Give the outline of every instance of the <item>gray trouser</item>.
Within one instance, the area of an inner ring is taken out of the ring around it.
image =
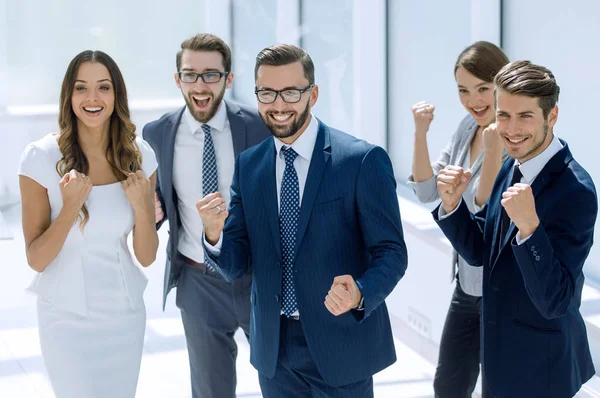
[[[232,283],[228,283],[215,273],[195,268],[185,262],[178,256],[183,268],[177,287],[176,304],[181,311],[189,355],[192,391],[193,398],[234,398],[236,387],[236,369],[237,345],[234,339],[235,332],[241,327],[249,338],[251,279],[251,273]]]

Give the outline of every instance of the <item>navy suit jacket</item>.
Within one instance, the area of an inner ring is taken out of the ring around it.
[[[185,107],[163,115],[160,119],[147,124],[143,129],[143,137],[151,146],[155,152],[159,167],[157,175],[156,191],[161,203],[165,218],[157,226],[157,230],[167,218],[169,222],[169,237],[165,270],[163,296],[163,310],[169,291],[176,286],[181,272],[181,264],[171,260],[176,258],[178,245],[179,230],[181,223],[178,207],[178,201],[177,194],[173,186],[173,167],[175,139]],[[234,153],[235,157],[244,150],[259,143],[272,135],[258,114],[256,110],[230,101],[224,101],[232,135]]]
[[[470,264],[484,267],[482,318],[483,364],[489,388],[496,398],[572,397],[595,372],[589,349],[585,325],[579,310],[584,279],[582,268],[591,248],[598,205],[595,188],[590,176],[573,158],[564,140],[564,146],[545,166],[531,185],[540,225],[525,243],[517,245],[515,237],[518,229],[512,223],[506,236],[499,236],[502,209],[501,198],[510,181],[513,160],[506,160],[498,175],[493,190],[486,206],[476,216],[470,213],[463,201],[454,214],[440,221],[438,217],[438,208],[432,212],[440,227],[461,256]]]
[[[400,217],[394,174],[388,155],[384,150],[320,123],[302,199],[297,230],[294,269],[294,284],[300,317],[310,352],[322,377],[329,385],[340,386],[366,379],[394,362],[396,358],[389,316],[384,300],[404,274],[407,266],[407,254]],[[251,362],[264,376],[273,377],[277,363],[281,314],[282,276],[279,215],[276,187],[276,152],[274,141],[270,139],[244,152],[237,158],[231,191],[232,197],[228,217],[225,224],[220,257],[214,259],[226,280],[240,279],[251,266],[253,275],[250,330]],[[364,295],[364,311],[353,310],[337,317],[326,309],[324,302],[335,276],[352,275]]]

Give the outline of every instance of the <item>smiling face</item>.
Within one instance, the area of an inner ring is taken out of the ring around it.
[[[112,79],[108,70],[102,63],[96,62],[84,62],[79,67],[74,84],[71,99],[71,106],[78,120],[78,122],[89,128],[108,127],[115,103],[115,96]]]
[[[221,104],[226,89],[230,87],[234,77],[233,73],[229,73],[226,77],[222,77],[218,82],[212,83],[205,83],[199,75],[195,83],[190,83],[182,82],[177,74],[175,74],[175,80],[182,93],[188,108],[193,117],[200,123],[207,123],[215,115]],[[192,72],[200,74],[210,72],[225,72],[222,53],[215,51],[194,51],[185,49],[181,55],[181,64],[179,72]]]
[[[477,121],[478,125],[486,127],[495,120],[493,87],[493,83],[482,80],[478,78],[462,67],[458,67],[456,71],[455,76],[458,87],[460,101],[464,107],[473,117]]]
[[[310,110],[316,103],[318,96],[318,86],[314,86],[301,94],[300,101],[293,103],[285,103],[279,93],[273,103],[265,104],[258,101],[259,114],[274,136],[288,144],[294,142],[302,133],[310,122]],[[258,69],[256,75],[256,89],[261,90],[273,90],[277,91],[289,89],[304,89],[310,86],[309,80],[305,77],[304,68],[300,61],[279,66],[267,65],[261,65]]]
[[[511,94],[499,88],[496,93],[497,107],[496,114],[498,131],[504,142],[505,147],[509,156],[516,159],[522,164],[543,152],[549,145],[553,138],[552,130],[557,120],[559,107],[555,106],[550,111],[547,118],[544,118],[543,111],[539,104],[539,98]]]

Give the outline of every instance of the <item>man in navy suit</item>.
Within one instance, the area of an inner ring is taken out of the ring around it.
[[[490,390],[496,398],[571,398],[595,372],[589,349],[585,325],[579,310],[584,282],[583,267],[592,245],[598,204],[595,188],[590,176],[574,159],[566,143],[552,133],[557,120],[559,88],[551,71],[528,61],[518,61],[507,65],[495,76],[497,132],[511,158],[502,165],[487,205],[476,215],[470,214],[461,196],[471,176],[470,172],[450,165],[438,175],[438,189],[443,202],[433,213],[440,227],[461,256],[474,266],[484,266],[482,318],[483,360],[484,373]]]
[[[261,51],[256,58],[255,77],[259,112],[274,137],[244,152],[237,158],[229,203],[219,193],[206,196],[197,206],[205,226],[205,245],[221,274],[228,280],[240,279],[252,266],[253,278],[250,332],[251,362],[258,369],[263,397],[373,397],[372,375],[393,363],[396,357],[388,312],[384,301],[403,275],[407,266],[407,253],[404,241],[392,165],[384,150],[327,126],[310,114],[319,92],[314,80],[314,65],[308,54],[300,47],[289,45],[274,45]]]
[[[209,34],[199,34],[184,41],[177,55],[175,81],[188,105],[144,126],[143,135],[155,151],[159,165],[156,188],[157,228],[168,218],[170,230],[164,281],[163,306],[170,289],[177,286],[176,304],[180,308],[186,337],[190,364],[193,398],[234,398],[236,386],[236,365],[237,347],[233,335],[241,327],[249,336],[251,273],[247,272],[233,283],[227,282],[205,264],[202,236],[203,226],[196,209],[196,202],[208,193],[219,192],[228,198],[235,158],[239,153],[269,137],[270,133],[256,111],[223,99],[225,90],[231,86],[233,78],[230,49],[220,38]]]

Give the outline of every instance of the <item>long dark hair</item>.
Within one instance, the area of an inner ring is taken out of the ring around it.
[[[58,144],[63,157],[56,163],[56,169],[61,177],[73,169],[85,174],[89,174],[89,162],[83,151],[79,141],[77,126],[77,118],[72,108],[71,100],[78,71],[81,65],[86,62],[98,62],[105,66],[108,70],[113,83],[115,100],[114,110],[111,116],[106,157],[115,176],[120,181],[125,180],[129,172],[135,172],[141,168],[141,153],[135,142],[136,136],[136,126],[131,122],[125,83],[122,75],[115,61],[104,52],[87,50],[80,53],[70,62],[63,80],[60,97],[60,106],[58,119],[59,127],[59,133]],[[87,208],[84,204],[82,208],[81,225],[85,225],[89,219],[89,213]]]

